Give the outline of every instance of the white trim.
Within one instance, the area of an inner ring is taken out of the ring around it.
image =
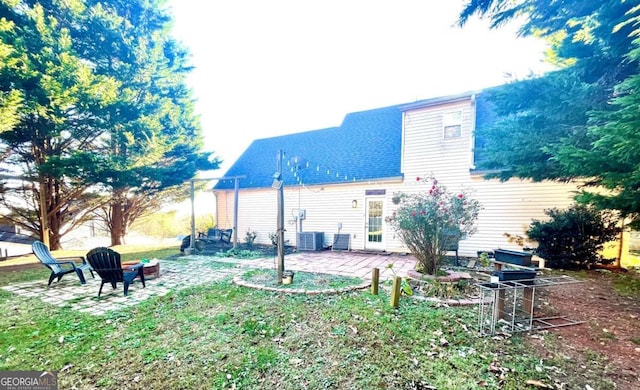
[[[441,119],[442,121],[442,140],[450,140],[459,139],[462,137],[463,115],[463,109],[458,110],[446,111],[442,113]],[[446,129],[455,127],[457,126],[458,128],[457,134],[448,137]]]

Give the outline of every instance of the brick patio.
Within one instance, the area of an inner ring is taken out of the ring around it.
[[[55,282],[48,288],[46,277],[42,280],[22,283],[1,287],[6,291],[22,296],[37,298],[47,303],[62,307],[66,307],[93,315],[102,315],[110,311],[114,311],[131,306],[155,296],[163,296],[173,290],[179,290],[194,286],[216,282],[239,273],[241,268],[276,268],[276,258],[267,258],[251,260],[244,260],[193,255],[182,257],[178,260],[161,260],[161,277],[146,280],[146,288],[138,281],[131,284],[128,296],[124,297],[122,283],[114,290],[108,285],[104,286],[101,298],[97,297],[100,284],[100,277],[93,279],[87,273],[87,284],[81,286],[74,275],[67,275],[59,282]],[[290,270],[358,277],[369,281],[372,268],[379,268],[381,280],[393,278],[393,272],[386,267],[390,263],[394,263],[393,270],[400,276],[407,276],[407,271],[414,268],[415,260],[412,256],[392,255],[361,254],[348,252],[302,252],[285,256],[285,268]],[[234,263],[238,266],[224,269],[206,266],[212,262]]]

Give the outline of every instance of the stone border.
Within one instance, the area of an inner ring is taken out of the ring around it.
[[[292,295],[297,294],[315,295],[326,294],[338,294],[358,290],[362,290],[370,287],[371,283],[367,281],[364,282],[359,285],[345,287],[338,289],[308,290],[265,286],[263,285],[253,284],[242,279],[242,275],[235,275],[232,281],[233,284],[244,287],[273,292],[278,292]]]
[[[419,300],[435,303],[441,304],[453,307],[458,306],[471,306],[480,304],[480,298],[466,299],[451,299],[453,298],[445,299],[435,297],[417,296],[413,295],[408,298]]]

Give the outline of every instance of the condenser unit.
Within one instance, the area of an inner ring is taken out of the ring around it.
[[[322,232],[302,232],[297,234],[297,249],[300,251],[318,251],[323,249],[324,233]]]
[[[334,234],[334,239],[332,247],[333,252],[334,251],[348,251],[350,248],[350,234]]]

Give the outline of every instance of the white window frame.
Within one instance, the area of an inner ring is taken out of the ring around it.
[[[463,110],[457,110],[453,111],[446,112],[442,114],[442,121],[443,125],[442,130],[442,135],[444,140],[458,139],[462,137]]]

